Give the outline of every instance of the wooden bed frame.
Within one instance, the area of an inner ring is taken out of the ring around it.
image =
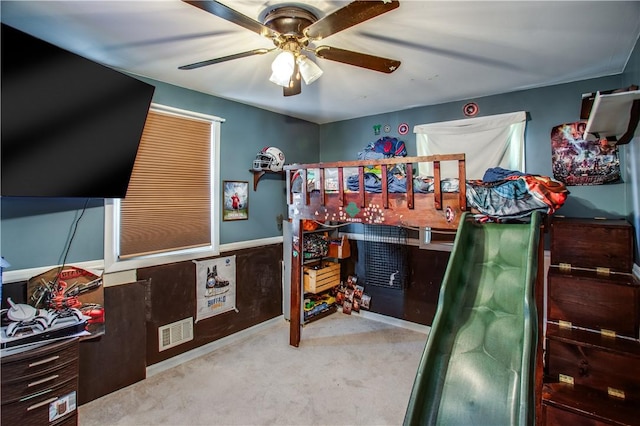
[[[290,340],[290,345],[298,347],[301,336],[302,260],[302,220],[309,220],[371,224],[424,228],[428,227],[438,230],[456,230],[462,213],[467,210],[466,199],[466,166],[464,153],[429,156],[393,158],[370,160],[285,165],[288,211],[292,226]],[[358,167],[359,188],[364,188],[364,175],[366,166],[380,166],[382,175],[386,177],[388,166],[397,164],[405,164],[407,189],[406,193],[389,193],[386,179],[382,179],[382,193],[352,192],[345,191],[343,168]],[[413,187],[414,163],[433,162],[434,193],[415,193]],[[441,192],[441,165],[442,161],[457,161],[458,167],[459,191],[454,193]],[[329,192],[325,190],[325,169],[338,169],[338,190]],[[306,183],[308,169],[319,169],[319,190],[308,191]],[[292,177],[295,172],[299,172],[302,181],[301,192],[292,192]]]

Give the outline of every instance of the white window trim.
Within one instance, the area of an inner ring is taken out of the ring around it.
[[[179,250],[171,252],[142,256],[124,260],[119,259],[119,241],[120,199],[105,199],[104,267],[106,273],[118,272],[176,262],[185,261],[206,257],[220,255],[220,237],[219,233],[220,221],[220,131],[220,123],[226,121],[219,117],[180,109],[157,104],[151,104],[151,109],[165,113],[207,120],[212,122],[211,143],[211,174],[210,178],[211,186],[211,246]]]

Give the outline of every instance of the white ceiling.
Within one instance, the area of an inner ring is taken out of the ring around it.
[[[273,45],[268,39],[178,0],[158,1],[4,1],[0,2],[2,22],[100,63],[143,76],[321,124],[375,114],[615,74],[622,72],[640,33],[640,2],[512,1],[400,1],[399,8],[326,38],[320,44],[401,60],[401,67],[392,74],[384,74],[311,56],[324,71],[323,77],[308,87],[303,82],[300,96],[283,97],[282,88],[268,81],[275,52],[213,65],[194,70],[178,70],[178,66]],[[224,4],[258,21],[281,0],[224,0]],[[349,1],[302,1],[294,4],[307,4],[320,18],[346,5]]]

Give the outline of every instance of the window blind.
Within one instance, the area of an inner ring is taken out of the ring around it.
[[[211,245],[211,121],[150,110],[147,118],[126,196],[120,203],[120,227],[119,258],[123,259],[146,255]]]

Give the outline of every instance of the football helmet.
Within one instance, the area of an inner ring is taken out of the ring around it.
[[[282,171],[285,161],[285,157],[283,152],[279,149],[275,147],[264,147],[261,151],[257,153],[256,158],[253,163],[253,170],[267,170],[277,172]]]

